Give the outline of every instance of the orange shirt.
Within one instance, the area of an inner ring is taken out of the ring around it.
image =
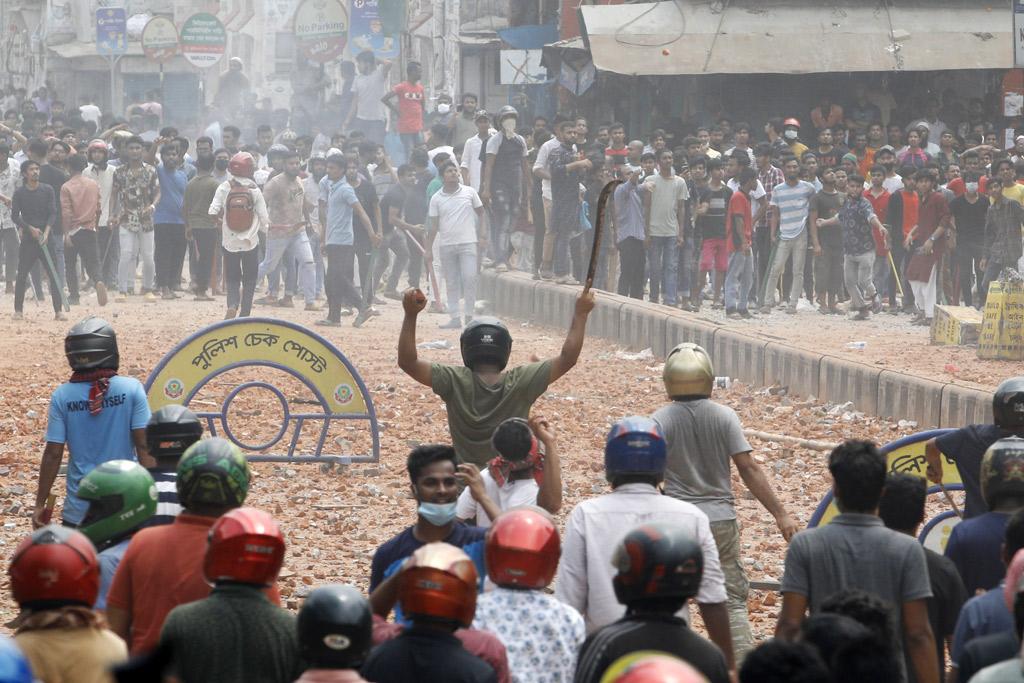
[[[115,574],[108,596],[107,606],[127,611],[131,616],[129,651],[134,655],[150,651],[158,644],[161,630],[168,614],[176,606],[205,598],[210,594],[211,587],[204,578],[202,568],[206,550],[208,533],[216,518],[181,513],[172,524],[143,529],[133,537]],[[268,597],[276,604],[280,605],[280,597],[276,586],[266,590]]]

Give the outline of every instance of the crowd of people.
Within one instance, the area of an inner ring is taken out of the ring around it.
[[[667,356],[662,377],[668,402],[651,415],[617,419],[606,437],[602,466],[609,490],[578,502],[559,531],[562,491],[560,444],[551,422],[532,410],[535,401],[577,364],[595,294],[581,293],[561,352],[553,358],[508,368],[513,336],[499,319],[477,316],[460,336],[463,366],[427,362],[417,356],[416,321],[428,302],[421,290],[403,294],[404,321],[398,344],[398,366],[445,401],[451,442],[416,446],[407,456],[411,525],[375,549],[368,577],[342,576],[305,594],[297,615],[281,607],[277,580],[287,552],[285,534],[270,513],[250,506],[250,464],[232,440],[205,435],[201,420],[184,405],[167,405],[152,413],[140,382],[117,373],[121,360],[115,330],[103,319],[88,317],[69,329],[64,348],[73,375],[52,394],[32,522],[34,530],[15,549],[8,568],[12,596],[19,606],[13,642],[0,638],[0,683],[141,681],[458,682],[694,683],[1022,681],[1020,652],[1024,607],[1024,377],[1004,381],[993,396],[993,423],[949,431],[926,443],[927,479],[942,481],[944,468],[955,467],[966,489],[964,516],[948,539],[944,556],[928,550],[915,538],[925,516],[926,480],[920,474],[892,472],[875,443],[850,440],[827,455],[838,515],[825,526],[804,530],[778,499],[732,409],[713,400],[714,367],[698,344],[681,343]],[[757,644],[748,613],[749,585],[732,481],[733,467],[750,493],[774,518],[787,547],[775,637]],[[53,486],[66,455],[67,473],[59,524]],[[707,638],[690,627],[691,603],[697,604]]]
[[[530,271],[535,278],[571,284],[585,279],[596,227],[604,230],[593,284],[598,288],[696,312],[707,301],[734,320],[770,314],[777,304],[794,315],[803,296],[823,314],[846,314],[859,321],[883,311],[909,314],[920,325],[929,325],[937,302],[983,307],[989,283],[1022,258],[1024,134],[1004,150],[979,99],[959,115],[931,97],[906,122],[884,121],[860,84],[845,108],[825,97],[806,117],[769,118],[762,129],[718,113],[712,126],[670,131],[657,129],[635,139],[621,122],[593,125],[584,117],[536,117],[528,124],[511,105],[488,114],[468,92],[456,104],[445,94],[428,113],[420,65],[411,61],[400,78],[389,63],[363,51],[345,82],[345,107],[336,124],[283,110],[219,103],[191,135],[161,124],[162,106],[151,101],[132,104],[125,119],[103,114],[87,98],[75,113],[42,90],[32,97],[10,95],[0,134],[0,262],[19,318],[29,284],[41,300],[45,278],[57,319],[89,289],[103,306],[109,298],[175,299],[188,289],[199,302],[225,295],[226,317],[250,315],[257,286],[267,287],[259,305],[291,307],[298,295],[312,312],[327,304],[322,324],[335,327],[346,314],[362,326],[387,299],[399,300],[402,278],[415,289],[427,274],[435,313],[448,313],[444,328],[459,329],[474,316],[479,269]],[[611,180],[622,181],[602,222],[596,216],[599,192]],[[224,77],[244,78],[238,61]]]

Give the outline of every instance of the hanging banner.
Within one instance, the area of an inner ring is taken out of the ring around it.
[[[214,15],[205,13],[191,15],[184,23],[180,35],[181,50],[183,55],[192,64],[200,68],[208,68],[216,65],[221,59],[225,51],[227,39],[226,31],[222,23]]]
[[[298,47],[309,60],[322,64],[327,63],[340,56],[345,49],[348,30],[348,18],[344,7],[339,0],[303,0],[294,14],[293,31]]]
[[[178,53],[179,45],[179,38],[177,30],[172,20],[166,16],[155,16],[147,22],[142,32],[141,43],[145,55],[149,60],[164,64],[171,59]]]
[[[400,55],[400,44],[401,22],[395,18],[395,13],[391,11],[391,6],[395,4],[393,0],[351,0],[350,6],[351,16],[350,21],[349,38],[353,55],[368,50],[373,51],[377,58],[394,59]]]

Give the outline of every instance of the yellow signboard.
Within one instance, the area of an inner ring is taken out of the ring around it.
[[[886,456],[889,473],[905,473],[922,477],[926,476],[927,464],[925,458],[925,445],[932,437],[937,436],[947,430],[937,430],[933,432],[926,432],[910,436],[888,445]],[[818,510],[812,518],[810,526],[819,526],[829,523],[833,517],[840,513],[829,493],[827,507]],[[943,486],[962,484],[959,472],[954,461],[942,455]]]

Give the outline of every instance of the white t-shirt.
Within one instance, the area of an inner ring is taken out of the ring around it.
[[[751,192],[749,196],[751,207],[752,216],[756,216],[767,193],[766,192],[760,180],[758,180],[756,188]],[[739,190],[739,183],[734,179],[729,179],[726,184],[728,188],[734,193]]]
[[[536,505],[539,487],[535,480],[532,476],[526,479],[510,481],[500,488],[494,480],[489,471],[485,469],[481,474],[487,495],[498,507],[502,512],[517,507],[527,505]],[[470,520],[475,519],[476,526],[487,528],[491,526],[492,521],[483,509],[472,496],[471,490],[467,487],[458,498],[456,512],[456,516],[461,519]]]
[[[476,227],[477,219],[476,209],[483,206],[478,194],[473,188],[462,184],[453,194],[447,194],[443,187],[432,196],[429,206],[428,217],[439,219],[437,245],[442,246],[451,246],[478,242]]]
[[[386,119],[386,107],[381,100],[388,93],[387,80],[384,64],[378,64],[373,72],[367,75],[357,73],[353,81],[352,90],[356,105],[355,118],[372,121],[382,121]]]
[[[551,152],[562,144],[557,138],[553,137],[539,147],[532,170],[541,169],[548,170],[548,159]],[[542,181],[542,198],[552,200],[550,179],[544,178]]]
[[[479,191],[482,177],[482,164],[479,158],[483,142],[477,134],[467,140],[464,145],[460,164],[460,168],[467,169],[468,173],[470,186]]]

